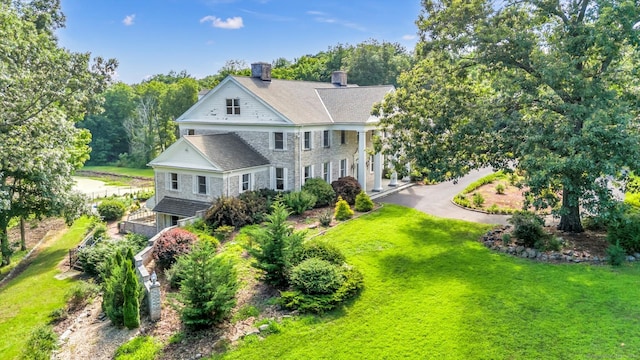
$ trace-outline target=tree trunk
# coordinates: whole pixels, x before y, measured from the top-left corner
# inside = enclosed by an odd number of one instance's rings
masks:
[[[563,231],[575,233],[579,233],[584,231],[581,222],[579,204],[579,198],[577,194],[567,191],[565,186],[563,190],[561,217],[558,229]]]
[[[2,257],[2,263],[1,261],[2,266],[9,265],[11,260],[11,250],[9,244],[7,230],[8,223],[8,219],[4,216],[0,216],[0,246]]]
[[[25,229],[25,221],[23,217],[21,217],[20,220],[20,227],[21,245],[21,250],[24,251],[28,248],[26,248]]]

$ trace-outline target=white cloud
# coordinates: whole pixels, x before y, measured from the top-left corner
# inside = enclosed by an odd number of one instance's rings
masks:
[[[239,29],[243,27],[243,21],[242,17],[238,17],[228,18],[225,20],[221,20],[223,19],[213,16],[206,16],[200,19],[200,23],[211,22],[213,27],[225,29]]]
[[[131,14],[131,15],[124,16],[126,17],[122,20],[122,23],[126,26],[130,26],[134,24],[134,20],[136,15],[135,14]]]
[[[413,40],[417,37],[416,35],[408,34],[407,35],[403,35],[402,38],[404,40]]]
[[[306,13],[309,15],[314,16],[314,20],[317,22],[322,23],[334,24],[349,28],[355,29],[361,31],[366,31],[366,28],[356,23],[337,18],[331,17],[327,14],[323,12],[319,11],[307,11]]]

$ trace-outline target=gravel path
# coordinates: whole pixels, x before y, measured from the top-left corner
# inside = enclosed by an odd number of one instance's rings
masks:
[[[481,223],[506,225],[509,215],[502,215],[488,214],[464,209],[455,205],[452,201],[453,197],[460,192],[471,183],[494,172],[489,168],[486,168],[474,171],[462,178],[456,183],[452,181],[445,182],[434,185],[415,185],[408,188],[387,196],[378,199],[382,202],[401,205],[414,208],[428,214],[440,217],[457,219]]]

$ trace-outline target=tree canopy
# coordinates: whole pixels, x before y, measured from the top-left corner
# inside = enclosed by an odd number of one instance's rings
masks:
[[[396,156],[398,163],[411,162],[432,179],[455,179],[475,168],[490,166],[524,172],[530,202],[537,207],[553,206],[560,216],[559,229],[581,232],[580,209],[605,215],[614,203],[606,178],[624,173],[623,169],[638,169],[640,158],[638,124],[640,85],[638,73],[640,4],[637,0],[539,0],[507,1],[497,8],[490,1],[480,0],[454,1],[424,0],[422,12],[417,22],[421,39],[416,49],[416,65],[400,78],[400,88],[374,111],[382,116],[381,126],[392,135],[378,144],[386,153]]]
[[[0,241],[4,265],[10,261],[11,250],[7,237],[7,225],[12,217],[67,215],[69,220],[83,202],[71,192],[73,181],[70,175],[88,159],[90,134],[85,130],[77,129],[73,123],[83,118],[86,109],[99,109],[95,94],[103,92],[117,64],[114,60],[97,58],[91,63],[89,53],[73,53],[59,47],[53,34],[55,29],[63,25],[64,17],[60,11],[58,1],[22,1],[18,2],[2,1],[0,7]]]

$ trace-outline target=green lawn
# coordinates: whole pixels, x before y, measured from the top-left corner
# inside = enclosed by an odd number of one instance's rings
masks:
[[[434,218],[407,208],[387,205],[379,211],[333,229],[324,236],[343,250],[349,262],[361,269],[365,278],[365,289],[355,301],[341,310],[323,317],[304,316],[285,323],[280,333],[270,335],[262,342],[251,336],[235,350],[219,357],[225,359],[583,359],[637,358],[640,353],[640,339],[637,335],[640,324],[640,267],[630,265],[619,268],[604,266],[542,264],[491,252],[475,240],[489,228],[478,224]]]
[[[4,359],[13,359],[18,357],[33,328],[48,322],[48,316],[53,310],[61,307],[65,304],[64,295],[72,285],[73,280],[58,280],[53,277],[58,273],[57,266],[68,254],[68,250],[80,242],[85,234],[90,223],[90,219],[82,218],[76,222],[66,233],[58,238],[50,241],[49,246],[41,252],[29,267],[0,290],[0,357]]]
[[[146,169],[128,168],[112,166],[86,166],[82,168],[81,167],[80,171],[85,171],[100,172],[123,176],[136,177],[140,177],[144,178],[153,179],[154,175],[153,169],[149,168]]]

